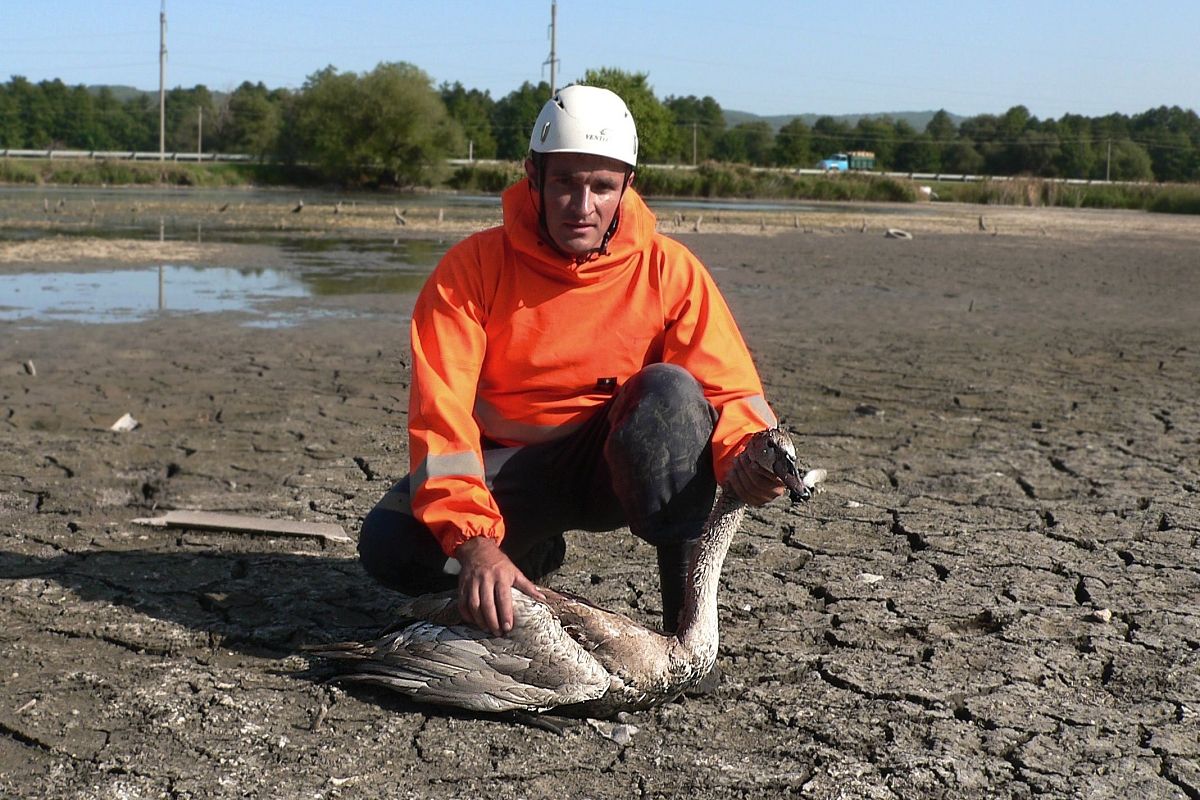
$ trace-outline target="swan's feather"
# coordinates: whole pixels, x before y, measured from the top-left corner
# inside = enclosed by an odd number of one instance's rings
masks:
[[[430,616],[456,620],[449,625],[422,620],[394,627],[373,642],[329,645],[312,651],[317,655],[346,663],[353,671],[343,679],[380,685],[411,695],[415,700],[490,712],[514,710],[536,711],[593,700],[610,690],[611,677],[595,658],[569,636],[549,607],[514,590],[514,612],[521,621],[507,637],[495,637],[462,622],[446,603],[430,598],[414,598]],[[401,608],[401,614],[418,610],[410,603]]]

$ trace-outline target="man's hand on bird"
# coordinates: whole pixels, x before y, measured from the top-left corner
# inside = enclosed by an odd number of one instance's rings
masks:
[[[735,458],[726,480],[729,486],[742,501],[752,506],[762,506],[783,495],[787,491],[783,481],[771,470],[757,463],[744,448]]]
[[[495,636],[503,636],[513,629],[514,619],[511,589],[514,587],[535,599],[546,600],[537,586],[524,575],[501,549],[494,539],[480,536],[468,540],[458,547],[455,556],[462,566],[459,576],[459,609],[464,618],[479,628]]]

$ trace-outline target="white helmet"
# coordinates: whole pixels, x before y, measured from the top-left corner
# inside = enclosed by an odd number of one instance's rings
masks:
[[[610,90],[594,86],[572,85],[559,90],[552,99],[546,102],[538,116],[530,140],[530,150],[539,153],[586,153],[612,158],[634,167],[637,160],[638,141],[634,120],[622,99]]]

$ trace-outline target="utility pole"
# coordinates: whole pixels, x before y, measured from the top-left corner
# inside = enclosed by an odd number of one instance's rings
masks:
[[[698,125],[697,121],[693,121],[692,125],[693,131],[693,153],[692,164],[694,167],[697,163],[697,131]]]
[[[552,98],[557,90],[556,79],[556,70],[558,62],[556,54],[556,27],[557,5],[556,0],[552,0],[551,5],[550,46],[550,51],[549,58],[542,65],[550,64],[550,92]]]
[[[167,52],[166,45],[166,0],[162,0],[160,14],[160,49],[159,104],[160,161],[165,160],[165,68]]]
[[[198,122],[197,145],[197,160],[200,160],[202,156],[202,138],[203,116],[203,107],[198,105]]]
[[[1107,141],[1106,175],[1106,182],[1110,180],[1111,166],[1111,158],[1112,142],[1110,137]]]

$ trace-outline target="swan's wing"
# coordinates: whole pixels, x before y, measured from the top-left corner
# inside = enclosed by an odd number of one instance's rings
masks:
[[[604,666],[611,673],[625,683],[646,686],[659,684],[673,671],[672,656],[674,638],[647,628],[623,615],[597,606],[583,598],[569,593],[543,589],[550,605],[568,634]]]
[[[420,701],[488,712],[515,710],[539,711],[601,697],[610,687],[610,674],[565,632],[562,625],[546,605],[513,590],[515,626],[507,637],[494,637],[471,626],[419,620],[391,631],[370,643],[347,643],[314,650],[315,654],[340,662],[350,671],[345,679],[380,685],[409,695]],[[432,618],[448,619],[453,599],[417,599],[429,606],[420,610]]]

